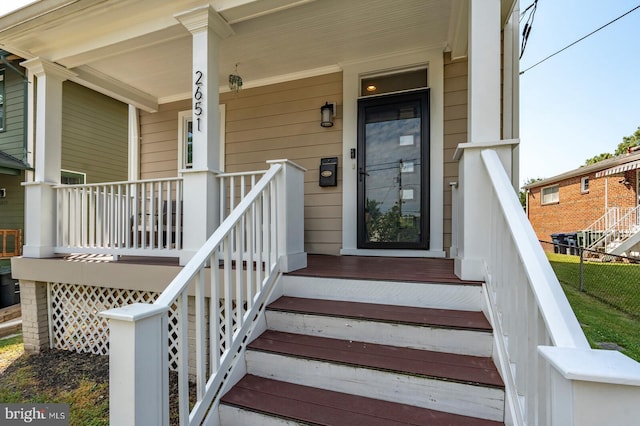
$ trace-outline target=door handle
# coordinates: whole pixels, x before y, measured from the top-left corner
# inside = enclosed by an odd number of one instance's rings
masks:
[[[363,170],[365,169],[361,167],[359,169],[359,181],[362,182],[363,178],[363,176],[369,176],[369,174]]]

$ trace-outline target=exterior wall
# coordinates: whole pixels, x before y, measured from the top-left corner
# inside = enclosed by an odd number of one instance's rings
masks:
[[[0,229],[23,229],[24,225],[24,188],[20,185],[24,180],[24,172],[20,172],[17,176],[12,175],[0,174],[0,188],[6,189],[6,198],[0,198]]]
[[[69,81],[63,84],[62,169],[86,173],[87,183],[91,183],[128,180],[128,106],[123,103]]]
[[[24,137],[24,83],[14,70],[5,69],[5,130],[0,133],[0,150],[21,160],[25,160]],[[0,229],[24,229],[24,190],[20,183],[24,180],[24,172],[17,170],[15,175],[0,173],[0,188],[6,189],[6,197],[0,199]]]
[[[468,63],[466,59],[452,61],[449,53],[445,53],[444,58],[444,175],[444,247],[447,251],[451,245],[452,193],[449,183],[458,181],[458,162],[453,159],[455,150],[458,144],[467,142],[467,105]]]
[[[541,205],[541,189],[552,184],[541,187],[532,188],[528,195],[528,216],[539,240],[551,241],[551,234],[573,232],[585,229],[602,216],[606,210],[606,206],[611,207],[631,208],[637,206],[636,195],[636,171],[630,171],[623,174],[598,178],[594,177],[596,172],[559,181],[559,202],[554,204]],[[589,176],[589,193],[581,193],[581,177]],[[625,177],[630,181],[629,186],[619,182]],[[606,189],[608,179],[608,192]]]
[[[140,178],[145,179],[177,177],[178,148],[178,112],[191,109],[191,99],[186,100],[160,105],[158,113],[148,113],[140,110]]]
[[[265,161],[285,158],[293,161],[308,169],[305,175],[305,250],[310,253],[339,254],[342,238],[342,177],[338,175],[338,187],[319,187],[318,182],[320,159],[326,157],[338,157],[339,166],[342,161],[342,122],[340,112],[335,119],[333,128],[320,127],[320,108],[326,101],[338,103],[338,112],[342,103],[342,73],[335,73],[326,75],[244,90],[237,94],[222,93],[220,103],[226,105],[226,119],[225,172],[235,172],[261,170],[269,168]],[[140,112],[140,163],[141,179],[177,176],[178,142],[178,112],[191,109],[191,100],[185,100],[161,105],[157,113]]]
[[[6,121],[5,130],[0,132],[0,150],[23,161],[25,156],[24,143],[24,84],[22,78],[14,71],[9,69],[5,69],[5,111]]]
[[[226,93],[221,96],[221,102],[226,104],[226,172],[233,172],[266,169],[265,160],[285,158],[294,161],[307,169],[304,180],[305,196],[305,250],[309,253],[338,254],[342,244],[342,176],[338,175],[338,187],[320,187],[318,183],[320,159],[324,157],[338,157],[339,168],[342,163],[342,121],[340,112],[342,104],[342,72],[310,78],[245,90],[238,94]],[[338,103],[338,113],[332,128],[320,127],[320,108],[326,101]]]

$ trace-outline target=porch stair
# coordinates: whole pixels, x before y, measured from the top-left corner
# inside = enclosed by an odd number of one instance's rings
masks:
[[[266,331],[248,345],[245,357],[247,374],[222,397],[220,408],[220,425],[374,425],[504,425],[504,384],[491,358],[493,343],[491,326],[480,310],[482,291],[481,285],[400,282],[284,276],[284,295],[269,305],[266,312]],[[405,293],[404,306],[389,305],[390,294]]]

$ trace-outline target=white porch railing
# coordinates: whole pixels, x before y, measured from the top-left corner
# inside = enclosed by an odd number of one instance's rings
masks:
[[[485,261],[488,312],[494,328],[497,363],[505,381],[507,396],[506,423],[520,425],[592,425],[601,424],[598,419],[605,411],[613,420],[606,424],[625,424],[615,420],[631,415],[637,416],[638,408],[628,403],[640,394],[640,365],[616,351],[597,351],[590,348],[556,277],[522,209],[509,178],[495,150],[485,149],[480,154],[486,170],[478,172],[488,177],[488,193],[491,209],[487,214],[491,221]],[[616,397],[606,398],[596,396],[599,388],[594,383],[601,384],[616,392]]]
[[[58,211],[57,240],[55,251],[59,253],[82,253],[131,254],[176,257],[182,246],[182,226],[183,222],[182,199],[183,195],[182,178],[173,178],[83,185],[60,185],[55,187],[57,193]]]
[[[640,205],[633,208],[628,208],[624,209],[617,207],[610,209],[610,214],[613,210],[615,213],[609,219],[607,228],[601,229],[589,229],[585,230],[585,236],[588,237],[590,244],[587,245],[587,249],[595,250],[601,247],[608,252],[637,232],[640,224]]]
[[[291,162],[272,163],[270,168],[235,207],[213,234],[153,304],[135,304],[102,313],[110,319],[110,423],[122,425],[140,424],[167,425],[169,412],[167,312],[172,305],[177,305],[178,319],[178,400],[180,425],[201,424],[206,417],[207,424],[217,421],[217,403],[228,381],[232,381],[235,368],[242,369],[241,356],[254,330],[260,331],[259,325],[267,301],[284,267],[287,247],[284,241],[293,237],[303,239],[301,229],[291,228],[285,223],[291,201],[303,208],[303,170]],[[189,401],[189,355],[195,354],[196,401]],[[196,313],[188,311],[188,300],[193,294]],[[195,318],[192,329],[189,318],[193,314]],[[190,340],[195,340],[195,348],[189,346]]]
[[[217,174],[220,186],[220,217],[223,221],[237,205],[256,184],[256,183],[268,170],[263,170],[259,171]]]

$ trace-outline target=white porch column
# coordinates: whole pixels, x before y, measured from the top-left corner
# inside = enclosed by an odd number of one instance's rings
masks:
[[[23,249],[23,256],[39,258],[53,256],[56,243],[57,209],[56,196],[53,186],[60,183],[62,132],[62,82],[76,75],[63,67],[40,58],[34,58],[21,63],[36,79],[35,120],[35,162],[34,181],[25,183],[25,245]],[[31,115],[28,122],[33,123],[34,119]],[[33,109],[29,109],[30,113],[33,114]]]
[[[215,173],[220,171],[221,160],[220,156],[219,117],[219,78],[218,61],[220,40],[233,34],[232,27],[209,5],[176,15],[175,18],[192,33],[193,68],[192,73],[193,113],[193,168],[181,171],[184,181],[184,202],[183,249],[179,263],[184,266],[219,225],[219,190]]]
[[[501,137],[501,122],[500,118],[501,94],[500,82],[501,74],[500,60],[501,48],[501,0],[470,0],[469,5],[468,101],[468,123],[467,128],[469,144],[487,144],[499,142]],[[486,252],[486,244],[490,237],[487,233],[489,221],[488,197],[482,197],[489,184],[479,152],[469,155],[468,149],[459,161],[459,185],[461,205],[459,207],[459,245],[455,265],[455,273],[463,279],[483,280],[482,258]],[[510,163],[507,168],[509,174],[511,170]]]

